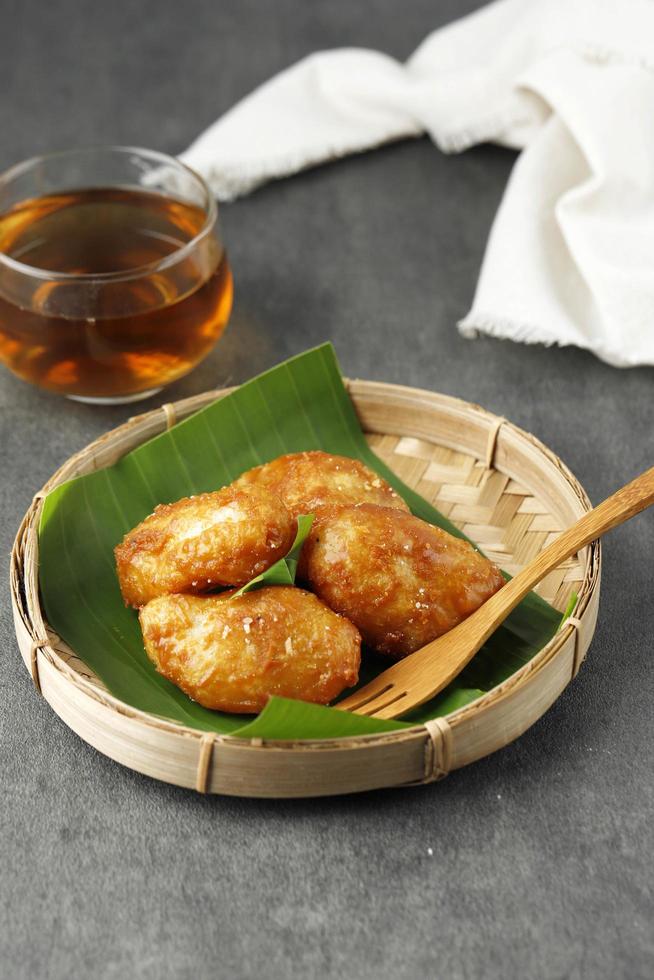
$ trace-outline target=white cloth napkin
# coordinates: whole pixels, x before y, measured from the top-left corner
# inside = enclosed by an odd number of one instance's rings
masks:
[[[395,139],[428,133],[442,151],[453,154],[485,140],[521,149],[492,228],[472,308],[458,326],[466,337],[480,332],[521,341],[578,345],[615,366],[654,365],[654,2],[650,0],[501,0],[430,35],[404,65],[381,53],[356,48],[330,51],[310,56],[258,88],[202,134],[181,157],[209,180],[219,200],[234,199],[269,179]]]

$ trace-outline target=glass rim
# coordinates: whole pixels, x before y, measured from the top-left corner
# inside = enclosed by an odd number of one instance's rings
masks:
[[[22,275],[47,281],[57,280],[83,283],[128,281],[168,268],[188,256],[214,229],[218,214],[217,203],[207,183],[199,173],[180,160],[165,153],[140,147],[116,144],[91,146],[55,151],[30,157],[0,172],[0,189],[19,177],[37,164],[64,157],[108,153],[123,155],[139,154],[153,158],[166,166],[173,166],[187,173],[198,183],[204,195],[206,216],[201,228],[192,239],[159,260],[129,269],[102,273],[74,273],[43,269],[15,259],[0,249],[0,263]]]

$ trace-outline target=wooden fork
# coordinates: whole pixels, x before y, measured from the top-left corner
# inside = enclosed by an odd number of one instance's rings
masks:
[[[339,709],[377,718],[392,719],[429,700],[445,687],[464,667],[506,617],[544,576],[583,547],[654,503],[654,466],[587,513],[564,532],[475,612],[453,629],[387,669],[371,682],[335,706]]]

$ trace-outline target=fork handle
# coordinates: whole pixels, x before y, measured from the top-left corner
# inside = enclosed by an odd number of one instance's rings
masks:
[[[478,649],[492,633],[496,627],[547,574],[586,545],[645,509],[654,503],[654,466],[609,497],[566,530],[481,607],[475,615],[479,617],[480,639]]]

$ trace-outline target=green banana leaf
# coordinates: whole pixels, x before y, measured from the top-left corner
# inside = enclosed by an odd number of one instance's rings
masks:
[[[232,597],[236,598],[261,587],[271,585],[294,585],[297,567],[304,542],[308,535],[314,520],[314,515],[298,515],[297,520],[297,530],[296,535],[289,551],[285,556],[277,561],[262,573],[256,576],[237,590]]]
[[[526,598],[450,686],[430,702],[411,712],[400,722],[378,721],[275,697],[257,718],[219,713],[201,707],[155,671],[144,650],[136,613],[123,605],[113,559],[113,547],[159,503],[215,489],[229,483],[246,470],[288,452],[317,449],[358,458],[391,483],[416,515],[459,536],[463,535],[433,507],[399,480],[368,447],[343,381],[332,345],[326,344],[295,357],[270,370],[134,450],[110,467],[73,480],[53,490],[44,501],[40,524],[40,585],[47,621],[116,696],[129,705],[201,730],[277,739],[324,738],[395,730],[450,712],[480,696],[522,667],[556,633],[561,615],[534,593]],[[368,681],[388,664],[370,653],[365,655],[360,684]]]

